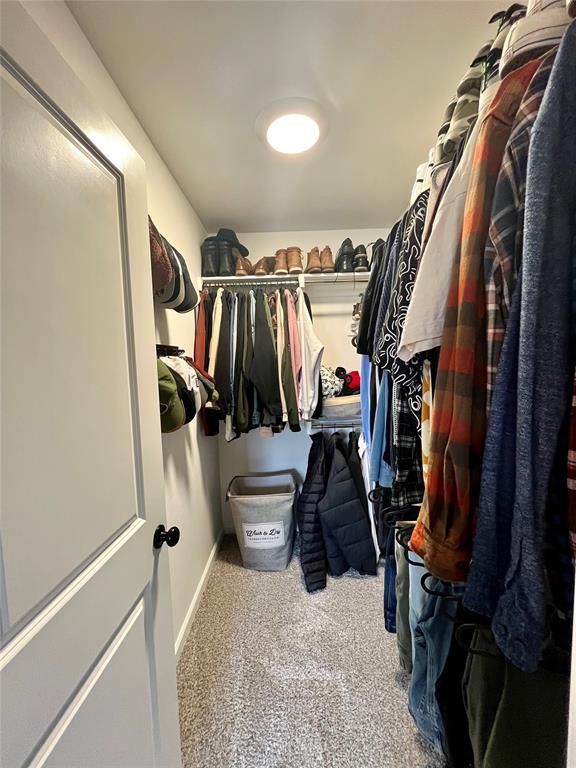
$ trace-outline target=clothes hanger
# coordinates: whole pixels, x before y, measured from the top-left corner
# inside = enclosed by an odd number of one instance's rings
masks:
[[[431,596],[438,597],[442,598],[446,600],[461,601],[463,596],[464,595],[456,595],[450,592],[437,591],[430,589],[427,585],[427,581],[431,578],[436,578],[430,573],[428,572],[422,575],[421,582],[421,587],[425,593]],[[448,584],[448,582],[441,582],[445,584]]]
[[[528,7],[520,3],[513,3],[508,9],[497,12],[491,17],[488,23],[491,24],[497,21],[500,21],[499,29],[514,15],[519,12],[523,12],[524,16]]]

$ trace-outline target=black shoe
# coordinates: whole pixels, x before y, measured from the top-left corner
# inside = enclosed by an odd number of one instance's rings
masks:
[[[219,276],[234,276],[236,271],[236,265],[234,256],[232,251],[233,247],[231,242],[220,240],[218,241],[219,251]]]
[[[354,271],[354,247],[350,238],[346,238],[343,242],[338,252],[335,263],[336,272],[351,273]]]
[[[354,272],[369,272],[369,264],[366,249],[364,245],[360,245],[356,247],[354,253],[353,264],[354,268]]]
[[[207,237],[201,245],[202,277],[214,277],[219,275],[219,250],[218,243],[215,237]]]

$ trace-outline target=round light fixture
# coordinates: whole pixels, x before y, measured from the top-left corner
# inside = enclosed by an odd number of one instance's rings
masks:
[[[306,114],[292,113],[282,115],[273,120],[269,125],[266,132],[266,139],[269,145],[278,152],[285,154],[297,154],[307,151],[316,144],[320,136],[320,128],[316,120]]]
[[[278,153],[293,156],[303,154],[325,138],[328,127],[325,111],[320,105],[311,100],[298,97],[282,99],[271,104],[262,110],[256,120],[255,128],[257,133],[264,145]]]

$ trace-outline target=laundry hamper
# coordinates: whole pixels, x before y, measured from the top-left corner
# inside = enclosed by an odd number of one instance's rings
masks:
[[[226,498],[230,505],[235,530],[241,552],[244,567],[257,570],[270,571],[284,570],[288,565],[292,555],[295,530],[295,506],[297,494],[297,485],[291,473],[283,472],[276,474],[261,473],[234,477],[228,487]]]

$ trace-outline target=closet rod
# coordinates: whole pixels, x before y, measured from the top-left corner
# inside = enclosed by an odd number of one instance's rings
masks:
[[[242,287],[253,287],[273,285],[276,286],[285,286],[294,287],[303,286],[304,283],[300,274],[293,276],[267,276],[247,278],[246,277],[230,278],[223,277],[207,278],[202,278],[202,287],[229,287],[233,288]]]
[[[332,429],[355,428],[362,427],[362,422],[361,417],[357,419],[329,420],[315,420],[308,422],[308,430],[321,429]]]

